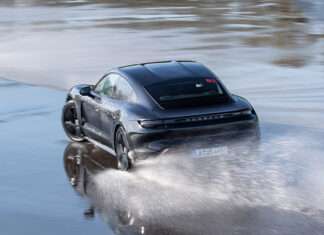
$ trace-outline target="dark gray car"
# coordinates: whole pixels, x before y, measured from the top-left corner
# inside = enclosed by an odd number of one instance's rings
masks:
[[[184,151],[195,157],[203,157],[227,152],[223,145],[228,142],[232,144],[246,138],[253,139],[258,139],[259,133],[258,117],[255,111],[246,99],[229,93],[218,77],[202,64],[192,61],[167,61],[132,65],[113,69],[102,78],[96,85],[79,85],[74,87],[69,91],[62,115],[62,121],[64,129],[69,137],[75,141],[91,141],[117,157],[119,168],[123,170],[128,170],[136,159],[144,159],[149,156],[165,153]]]

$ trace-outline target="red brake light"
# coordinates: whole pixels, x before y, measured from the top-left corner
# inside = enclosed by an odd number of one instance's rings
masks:
[[[216,79],[205,79],[207,83],[216,83]]]

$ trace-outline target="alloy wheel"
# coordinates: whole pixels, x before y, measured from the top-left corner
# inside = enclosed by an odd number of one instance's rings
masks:
[[[117,138],[116,142],[117,146],[117,152],[118,166],[120,170],[127,171],[130,167],[131,166],[128,154],[129,154],[129,151],[125,137],[122,131],[120,129],[117,134]]]

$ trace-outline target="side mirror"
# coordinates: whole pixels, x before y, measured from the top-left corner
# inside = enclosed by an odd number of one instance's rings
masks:
[[[89,86],[87,86],[80,89],[80,94],[83,96],[92,96],[91,93],[91,87]]]

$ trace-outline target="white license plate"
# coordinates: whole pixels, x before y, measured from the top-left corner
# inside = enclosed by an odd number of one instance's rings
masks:
[[[192,157],[195,158],[205,157],[218,156],[227,155],[228,153],[228,148],[226,147],[217,147],[213,148],[209,148],[201,149],[192,150]]]

